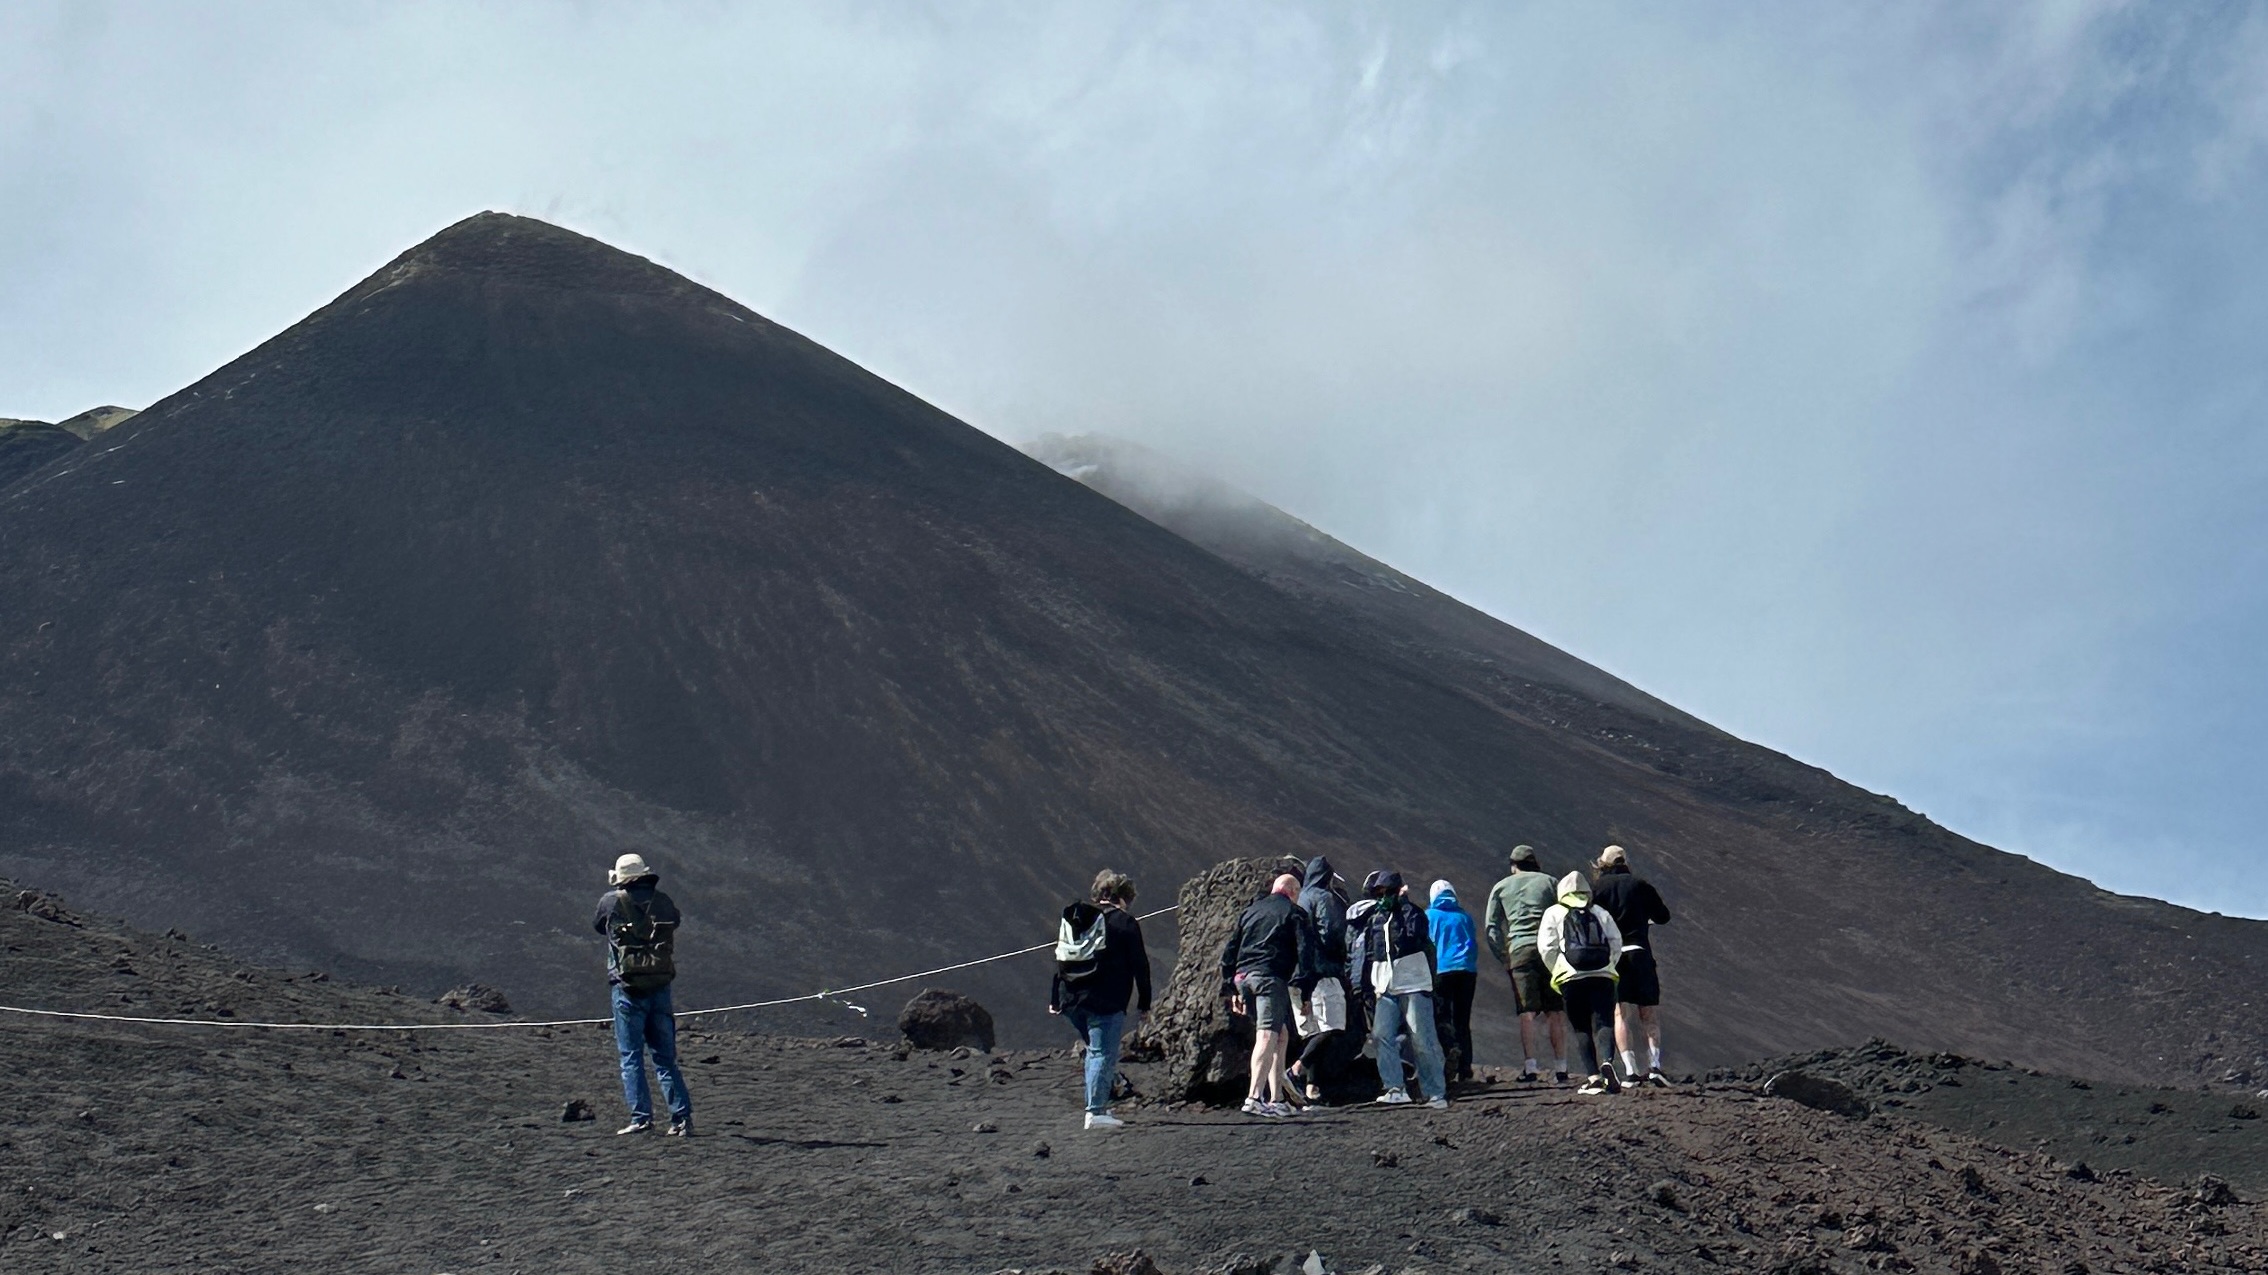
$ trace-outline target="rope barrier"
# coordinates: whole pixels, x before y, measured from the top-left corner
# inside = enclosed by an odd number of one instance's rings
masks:
[[[39,1017],[152,1025],[310,1031],[449,1031],[530,1029],[610,1024],[611,1018],[533,1021],[386,1024],[285,1023],[214,1019],[170,1018],[40,1009],[0,1005],[0,1013]],[[798,996],[678,1012],[675,1017],[682,1018],[770,1008],[807,1002],[831,1001],[868,1017],[870,1011],[839,998],[845,995],[917,980],[1006,960],[1054,948],[1053,941],[920,972]],[[1178,910],[1178,904],[1141,914],[1135,919],[1145,920]]]

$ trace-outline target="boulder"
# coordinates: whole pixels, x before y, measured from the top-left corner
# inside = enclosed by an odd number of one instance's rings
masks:
[[[1236,1101],[1247,1091],[1253,1032],[1249,1017],[1227,1013],[1220,998],[1219,962],[1240,911],[1267,891],[1275,875],[1300,869],[1293,861],[1268,857],[1225,861],[1185,882],[1178,896],[1179,951],[1171,975],[1127,1049],[1131,1056],[1161,1061],[1166,1069],[1163,1096],[1168,1101]]]
[[[1852,1118],[1862,1118],[1870,1113],[1871,1107],[1855,1090],[1841,1082],[1802,1071],[1791,1070],[1777,1073],[1767,1081],[1764,1091],[1767,1096],[1784,1098],[1812,1108]]]
[[[939,1051],[968,1047],[989,1052],[994,1048],[995,1030],[993,1017],[980,1003],[957,992],[926,988],[906,1004],[898,1017],[898,1028],[914,1048]]]

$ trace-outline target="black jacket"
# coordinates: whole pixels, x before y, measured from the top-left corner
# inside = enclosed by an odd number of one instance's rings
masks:
[[[594,920],[594,930],[608,938],[608,969],[610,986],[620,982],[618,956],[613,940],[615,927],[630,919],[619,904],[625,895],[629,903],[650,907],[652,918],[658,930],[670,934],[681,922],[680,912],[670,897],[658,889],[656,877],[649,876],[639,878],[601,897]]]
[[[1631,874],[1626,866],[1603,867],[1596,873],[1592,899],[1594,905],[1604,908],[1614,920],[1621,933],[1625,947],[1650,948],[1649,927],[1653,924],[1668,924],[1672,918],[1658,892],[1650,883]]]
[[[1396,894],[1381,902],[1375,902],[1350,924],[1350,990],[1359,998],[1374,998],[1379,991],[1370,985],[1370,966],[1423,950],[1430,971],[1438,973],[1437,958],[1426,913],[1407,898]]]
[[[1299,906],[1312,920],[1315,932],[1314,974],[1318,978],[1346,979],[1347,973],[1347,897],[1333,886],[1333,870],[1327,858],[1319,856],[1308,861],[1304,876],[1304,886],[1297,900]]]
[[[1247,907],[1239,916],[1236,927],[1224,947],[1221,962],[1222,996],[1233,995],[1236,974],[1264,974],[1304,986],[1312,985],[1314,961],[1314,928],[1309,917],[1291,899],[1271,892]]]
[[[1097,1015],[1123,1013],[1138,994],[1135,1006],[1139,1013],[1148,1013],[1152,1003],[1151,970],[1139,922],[1121,907],[1104,908],[1105,943],[1095,962],[1094,971],[1082,978],[1066,980],[1059,969],[1052,983],[1049,1006],[1058,1012],[1077,1011]]]

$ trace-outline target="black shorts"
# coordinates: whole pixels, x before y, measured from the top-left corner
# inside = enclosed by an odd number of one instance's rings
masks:
[[[1656,962],[1650,950],[1642,948],[1624,951],[1617,965],[1618,983],[1617,998],[1620,1003],[1641,1006],[1658,1006],[1660,1002],[1660,986]]]

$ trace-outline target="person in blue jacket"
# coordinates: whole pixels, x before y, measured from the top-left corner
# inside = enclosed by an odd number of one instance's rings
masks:
[[[1471,1030],[1471,1010],[1477,985],[1479,948],[1473,919],[1460,905],[1451,882],[1437,879],[1432,885],[1427,920],[1437,955],[1434,1003],[1438,1028],[1453,1078],[1464,1083],[1472,1081],[1473,1048]]]

